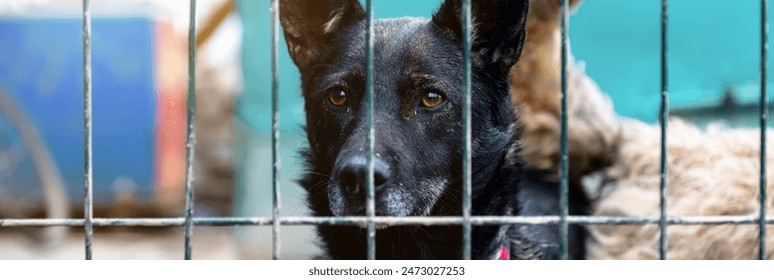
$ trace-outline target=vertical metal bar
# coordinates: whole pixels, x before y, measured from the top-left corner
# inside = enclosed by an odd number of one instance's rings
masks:
[[[760,170],[759,201],[760,205],[759,214],[759,259],[764,260],[766,256],[766,207],[767,196],[766,192],[767,182],[767,160],[766,156],[767,152],[766,137],[768,110],[767,75],[768,39],[768,0],[761,0],[761,47],[760,70],[760,163]]]
[[[92,144],[92,78],[91,55],[91,27],[90,0],[83,0],[83,87],[84,109],[84,180],[85,184],[84,189],[84,220],[85,242],[85,260],[92,260],[93,224],[92,226],[93,212],[93,191]]]
[[[660,111],[661,145],[660,152],[661,156],[660,167],[660,215],[659,228],[660,226],[659,253],[660,259],[667,260],[667,200],[668,178],[668,160],[667,141],[669,106],[668,83],[668,63],[667,58],[668,30],[668,0],[662,0],[661,3],[661,100]]]
[[[569,162],[568,153],[568,118],[567,114],[568,100],[568,75],[567,71],[568,55],[568,47],[569,4],[567,0],[561,0],[561,93],[561,123],[560,166],[560,208],[561,212],[559,228],[560,230],[560,259],[568,259],[569,255],[568,241],[569,241],[567,217],[569,213],[568,200],[569,191],[568,172],[568,166]]]
[[[472,230],[471,218],[472,194],[472,146],[471,105],[471,51],[472,9],[470,0],[462,0],[462,14],[464,69],[464,101],[462,114],[463,134],[463,156],[462,160],[463,172],[463,193],[462,210],[464,223],[463,224],[463,244],[462,258],[465,260],[470,260],[472,250],[471,246]]]
[[[366,7],[366,67],[366,121],[368,131],[367,138],[367,175],[366,194],[367,238],[367,259],[372,260],[376,259],[375,245],[376,241],[375,237],[376,233],[375,224],[373,220],[375,212],[374,157],[374,148],[375,136],[373,106],[374,106],[373,68],[374,54],[374,44],[373,7],[372,0],[366,0]]]
[[[193,214],[193,172],[195,144],[195,111],[196,105],[195,86],[196,38],[195,27],[196,15],[196,0],[190,0],[189,30],[188,41],[189,52],[188,55],[188,73],[189,77],[187,101],[187,120],[186,163],[186,170],[185,187],[186,195],[184,233],[185,259],[190,261],[192,252],[191,241],[193,229],[193,222],[192,218]]]
[[[279,129],[279,81],[278,54],[279,38],[278,34],[279,30],[279,9],[278,0],[272,0],[271,6],[272,34],[271,58],[272,76],[272,157],[273,164],[272,167],[272,177],[273,183],[272,187],[273,195],[273,209],[272,213],[273,223],[273,238],[272,257],[275,261],[279,259],[280,243],[280,192],[279,169],[280,165],[279,148],[280,133]]]

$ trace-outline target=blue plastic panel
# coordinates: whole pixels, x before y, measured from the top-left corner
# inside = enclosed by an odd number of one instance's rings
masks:
[[[94,189],[96,202],[108,200],[112,194],[112,187],[118,179],[134,182],[138,195],[152,193],[153,163],[153,132],[156,115],[153,46],[153,23],[147,18],[124,18],[116,19],[96,18],[93,23],[93,51]],[[40,132],[64,176],[72,199],[81,199],[83,186],[83,119],[82,30],[80,18],[11,18],[0,20],[0,86],[9,92]],[[1,177],[0,188],[16,188],[26,192],[39,190],[36,175],[27,158],[25,163],[9,177]],[[0,136],[8,141],[20,141],[6,122]]]

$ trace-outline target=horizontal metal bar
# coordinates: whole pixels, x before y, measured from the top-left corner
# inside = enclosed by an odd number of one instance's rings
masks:
[[[184,226],[185,218],[179,218],[94,218],[92,222],[94,226],[103,227],[165,227]],[[667,223],[671,225],[711,225],[734,224],[759,224],[758,214],[748,216],[679,216],[667,217]],[[424,225],[428,226],[453,225],[464,225],[464,218],[455,216],[433,217],[378,217],[373,218],[375,224],[388,226],[409,225]],[[571,224],[614,224],[623,225],[646,224],[657,224],[661,221],[659,216],[634,216],[628,217],[606,216],[567,216],[567,222]],[[526,216],[512,217],[490,216],[472,216],[470,220],[473,225],[530,224],[536,225],[545,224],[560,224],[561,216]],[[369,218],[360,216],[350,217],[284,217],[280,219],[280,225],[366,225]],[[198,226],[270,226],[274,223],[271,217],[228,217],[226,218],[193,218],[193,225]],[[84,219],[5,219],[0,221],[0,227],[30,227],[71,226],[75,227],[84,225]],[[765,224],[774,225],[774,216],[767,216]]]

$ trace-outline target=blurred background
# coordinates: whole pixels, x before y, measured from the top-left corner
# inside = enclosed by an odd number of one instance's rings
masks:
[[[95,0],[93,4],[93,61],[94,183],[95,217],[182,217],[184,199],[187,63],[188,0]],[[0,218],[83,217],[83,109],[81,0],[3,0],[0,4]],[[271,216],[271,159],[270,140],[271,100],[269,0],[198,0],[197,13],[197,137],[195,171],[195,217]],[[737,1],[709,0],[700,2],[676,1],[670,5],[669,56],[672,113],[701,125],[717,120],[734,127],[757,126],[759,63],[759,5],[753,1]],[[574,57],[585,64],[586,72],[613,98],[618,114],[655,123],[659,108],[660,1],[589,0],[571,17],[570,33]],[[302,129],[304,117],[297,70],[280,42],[281,183],[283,216],[308,215],[302,190],[295,181],[303,167],[297,152],[306,142]],[[180,228],[95,228],[94,257],[98,259],[182,259],[183,235]],[[83,259],[83,236],[81,228],[0,228],[0,259]],[[194,228],[194,259],[267,259],[271,257],[271,233],[269,227]],[[282,228],[282,258],[307,259],[319,254],[312,226],[288,226]],[[376,17],[430,16],[441,0],[375,0]]]

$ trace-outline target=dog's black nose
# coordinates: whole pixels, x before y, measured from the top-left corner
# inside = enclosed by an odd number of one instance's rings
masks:
[[[367,171],[367,160],[365,156],[356,156],[348,159],[344,162],[338,173],[338,180],[342,189],[349,194],[359,194],[360,192],[365,190]],[[390,167],[385,161],[375,157],[374,159],[374,185],[376,191],[380,190],[387,182],[390,175]]]

